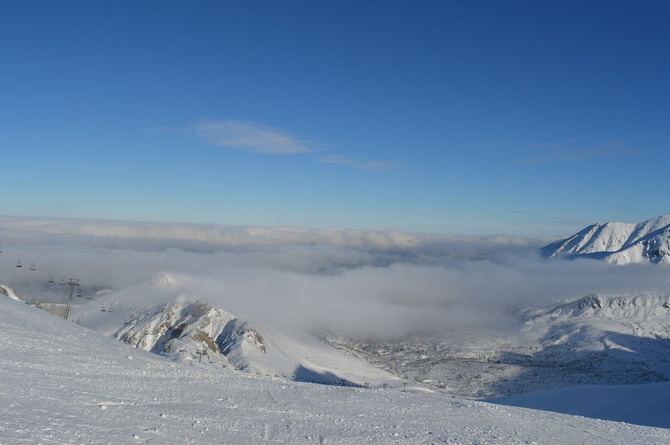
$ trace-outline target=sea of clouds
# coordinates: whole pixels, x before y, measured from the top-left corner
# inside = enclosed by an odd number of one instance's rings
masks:
[[[0,281],[33,300],[65,301],[68,289],[47,284],[48,273],[15,267],[16,259],[10,251],[61,275],[80,279],[82,291],[91,293],[105,289],[119,290],[151,279],[156,274],[164,271],[177,279],[182,293],[198,296],[247,319],[288,327],[297,326],[363,336],[394,337],[422,332],[444,331],[463,333],[515,329],[515,322],[508,308],[545,305],[590,294],[669,293],[670,287],[665,267],[646,264],[618,266],[591,260],[545,260],[537,250],[552,240],[537,238],[424,234],[337,229],[313,230],[284,227],[238,227],[184,224],[120,222],[35,218],[0,217],[0,248],[6,247],[0,258]]]

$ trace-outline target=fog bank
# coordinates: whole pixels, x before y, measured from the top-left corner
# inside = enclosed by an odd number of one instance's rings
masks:
[[[536,250],[550,240],[531,238],[412,234],[395,231],[311,230],[288,228],[257,228],[16,218],[0,218],[0,243],[64,276],[80,278],[83,292],[107,289],[118,290],[149,279],[158,272],[166,272],[179,278],[181,292],[202,297],[227,310],[246,318],[289,327],[298,326],[358,335],[394,336],[433,331],[457,331],[463,333],[514,327],[506,309],[523,305],[541,305],[594,293],[619,295],[640,292],[669,293],[670,287],[666,269],[661,266],[645,265],[618,266],[589,260],[567,261],[547,261],[539,257]],[[16,259],[4,252],[0,257],[0,281],[37,298],[65,299],[66,289],[49,287],[44,272],[15,267]]]

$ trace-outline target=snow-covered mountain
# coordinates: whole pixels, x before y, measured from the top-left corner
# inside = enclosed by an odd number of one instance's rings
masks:
[[[560,255],[568,255],[590,257],[616,264],[637,263],[637,262],[670,263],[670,214],[666,214],[641,223],[628,223],[618,222],[598,223],[587,227],[573,236],[551,243],[540,250],[547,257],[554,257]]]
[[[670,444],[670,430],[492,404],[439,394],[422,394],[392,390],[315,385],[215,368],[203,362],[175,363],[101,335],[25,304],[0,296],[0,338],[2,345],[0,356],[0,443],[99,444],[157,444],[284,443],[313,445],[374,443],[383,444],[529,443],[596,444]],[[645,393],[647,408],[661,412],[667,409],[668,385],[662,384]],[[617,398],[617,391],[601,393],[603,405],[612,407],[625,406],[627,400]]]
[[[116,293],[109,293],[87,304],[74,308],[72,320],[79,324],[138,348],[155,353],[180,363],[192,361],[204,362],[216,368],[229,367],[255,374],[326,383],[362,385],[369,384],[400,384],[400,379],[325,344],[309,332],[295,331],[289,335],[272,327],[249,322],[200,298],[185,293],[178,280],[165,273],[160,273],[147,282]]]
[[[500,334],[456,336],[449,333],[438,333],[410,338],[383,341],[364,339],[325,338],[336,346],[353,351],[371,363],[411,380],[419,381],[435,389],[465,396],[485,399],[578,385],[626,385],[644,383],[667,382],[670,378],[670,295],[637,294],[633,295],[590,295],[557,304],[553,303],[542,307],[514,308],[508,316],[517,318],[518,326]]]

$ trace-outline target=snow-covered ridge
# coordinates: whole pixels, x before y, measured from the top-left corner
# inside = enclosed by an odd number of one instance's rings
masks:
[[[152,307],[127,320],[121,328],[112,336],[132,346],[164,356],[180,362],[188,361],[196,358],[200,361],[204,355],[206,360],[224,365],[231,365],[237,369],[250,370],[256,360],[249,356],[267,353],[263,337],[246,322],[221,309],[215,307],[203,300],[181,296],[167,303]]]
[[[670,264],[670,214],[666,214],[641,223],[629,223],[617,222],[599,223],[589,226],[572,236],[549,244],[541,249],[542,254],[550,258],[560,255],[566,255],[590,257],[616,264],[621,264],[645,262]]]
[[[148,282],[149,286],[154,287],[175,287],[180,283],[170,275],[164,272],[162,272],[157,274]]]
[[[553,317],[566,316],[583,318],[588,317],[593,318],[617,320],[625,320],[629,322],[638,322],[642,323],[659,321],[670,322],[670,304],[668,296],[639,295],[606,297],[595,294],[591,294],[573,301],[560,305],[547,313]]]
[[[16,301],[23,302],[24,302],[16,293],[12,288],[6,285],[0,285],[0,294],[2,294]]]
[[[166,273],[159,273],[148,281],[116,293],[106,294],[87,304],[74,309],[73,320],[77,323],[137,348],[157,354],[179,363],[197,361],[217,368],[228,367],[255,374],[326,383],[373,384],[400,384],[398,378],[325,344],[309,332],[286,334],[266,325],[260,326],[233,314],[201,298],[189,294],[179,280]]]

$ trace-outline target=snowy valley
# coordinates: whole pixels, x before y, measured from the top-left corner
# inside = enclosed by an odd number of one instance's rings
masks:
[[[476,334],[468,337],[448,333],[427,335],[392,341],[377,341],[325,336],[328,342],[340,348],[353,351],[379,367],[434,389],[480,399],[488,399],[574,385],[604,384],[617,385],[663,382],[670,380],[670,305],[668,296],[641,295],[626,297],[605,297],[592,295],[559,305],[536,309],[529,308],[515,311],[520,323],[520,331],[497,336]]]

